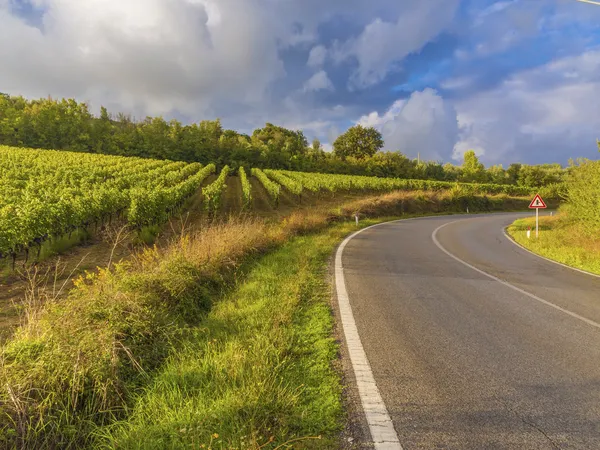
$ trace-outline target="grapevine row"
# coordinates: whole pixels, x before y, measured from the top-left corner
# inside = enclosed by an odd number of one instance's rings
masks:
[[[213,164],[204,168],[198,163],[190,164],[125,157],[12,148],[0,146],[0,257],[13,256],[34,246],[41,247],[42,243],[52,238],[68,234],[79,228],[100,224],[117,216],[125,217],[130,224],[137,227],[163,222],[195,191],[206,177],[215,170]]]
[[[280,171],[273,171],[288,177],[301,184],[303,188],[313,192],[326,191],[332,192],[345,191],[380,191],[403,190],[431,190],[435,191],[452,189],[458,186],[466,193],[475,194],[501,194],[526,196],[532,193],[530,188],[506,185],[463,183],[422,180],[417,180],[360,176]]]
[[[303,191],[303,187],[302,183],[298,181],[291,178],[285,174],[279,171],[266,169],[264,172],[267,175],[273,180],[278,183],[290,192],[296,195],[301,196]]]
[[[280,189],[280,185],[270,180],[265,173],[261,170],[257,168],[253,168],[251,174],[258,179],[263,186],[266,190],[269,196],[275,203],[277,206],[279,203]]]
[[[226,187],[226,181],[230,171],[230,167],[226,165],[222,170],[218,178],[212,183],[210,185],[203,189],[203,195],[205,203],[206,208],[209,213],[214,215],[219,209],[221,205],[222,195]]]
[[[240,167],[238,171],[242,188],[242,192],[243,208],[245,209],[249,208],[252,202],[252,192],[251,185],[245,170],[243,167]]]

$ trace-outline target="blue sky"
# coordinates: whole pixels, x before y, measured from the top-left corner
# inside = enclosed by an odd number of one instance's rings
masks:
[[[459,162],[465,150],[474,149],[486,164],[566,162],[572,157],[598,158],[595,140],[600,136],[600,13],[600,7],[571,0],[370,0],[36,0],[0,0],[0,91],[32,97],[72,97],[89,102],[94,110],[105,104],[112,112],[125,111],[135,116],[160,115],[189,122],[220,117],[225,126],[247,132],[268,122],[303,130],[309,138],[317,137],[328,147],[340,133],[357,122],[381,129],[388,150],[445,162]]]

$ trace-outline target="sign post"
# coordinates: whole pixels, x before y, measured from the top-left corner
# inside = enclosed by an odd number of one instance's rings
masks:
[[[542,209],[546,209],[547,207],[545,203],[539,194],[538,193],[528,207],[531,209],[535,209],[536,211],[536,238],[540,237],[539,236],[539,210]]]

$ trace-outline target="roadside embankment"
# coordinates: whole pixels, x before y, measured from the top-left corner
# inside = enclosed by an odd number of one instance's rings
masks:
[[[188,448],[192,446],[250,448],[276,447],[294,439],[309,439],[317,447],[330,445],[340,424],[341,404],[339,378],[331,369],[337,354],[331,338],[331,315],[328,290],[323,281],[327,258],[337,243],[356,226],[351,221],[354,214],[369,218],[459,212],[483,212],[526,208],[529,200],[504,196],[480,196],[451,192],[400,192],[367,198],[340,207],[335,211],[316,209],[293,213],[277,224],[260,219],[242,219],[214,225],[176,238],[169,246],[148,248],[131,259],[80,277],[66,299],[31,302],[35,307],[27,312],[30,319],[5,345],[0,356],[0,443],[7,448]]]
[[[539,238],[535,238],[535,218],[518,219],[507,230],[508,234],[519,244],[529,250],[541,256],[575,268],[600,275],[600,237],[592,235],[587,231],[586,227],[576,221],[569,220],[565,214],[560,214],[553,216],[541,216],[539,223]],[[531,237],[527,238],[527,229],[532,229]]]
[[[571,167],[565,183],[565,203],[561,205],[559,214],[552,217],[540,217],[540,237],[535,239],[535,232],[529,240],[526,235],[526,230],[530,228],[535,230],[535,218],[518,220],[506,230],[519,244],[537,254],[575,268],[594,273],[600,274],[600,161],[583,160],[576,166]]]

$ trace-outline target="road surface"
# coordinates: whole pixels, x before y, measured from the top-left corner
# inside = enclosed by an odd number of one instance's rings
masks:
[[[362,232],[347,243],[342,255],[345,284],[358,332],[375,380],[403,449],[600,449],[600,279],[548,262],[517,247],[504,236],[503,229],[522,213],[483,216],[447,216],[385,224]]]

